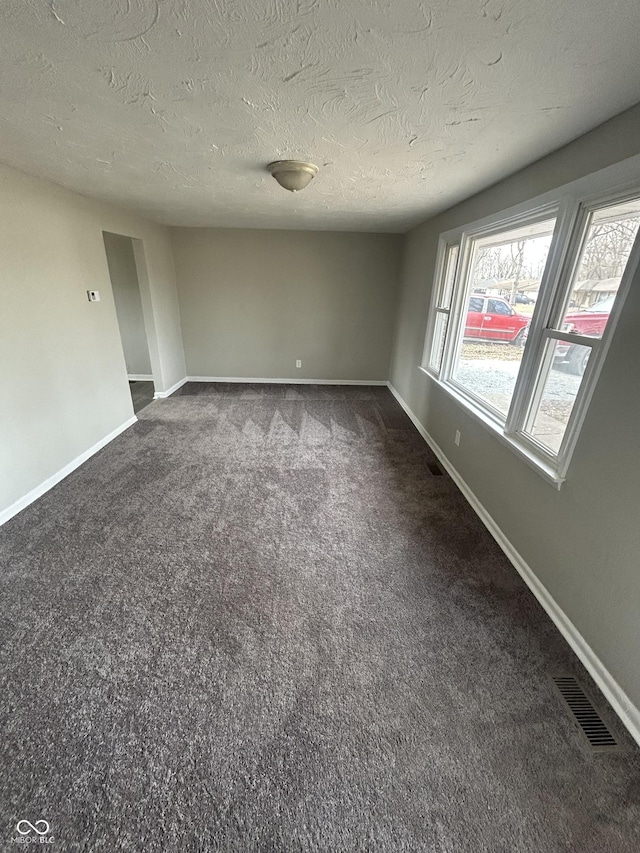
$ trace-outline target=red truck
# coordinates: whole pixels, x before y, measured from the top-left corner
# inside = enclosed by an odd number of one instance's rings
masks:
[[[601,337],[608,321],[615,299],[615,295],[598,302],[583,311],[566,314],[565,319],[564,331],[591,337]],[[580,375],[584,372],[590,352],[590,348],[559,343],[556,348],[556,360],[567,364],[569,372]]]
[[[470,295],[468,311],[466,317],[464,339],[476,339],[508,342],[517,346],[524,346],[526,334],[530,321],[530,317],[518,314],[504,298],[490,296],[480,293],[474,293]]]

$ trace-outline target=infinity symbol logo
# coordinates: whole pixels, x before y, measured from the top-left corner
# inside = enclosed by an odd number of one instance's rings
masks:
[[[39,835],[44,835],[50,832],[50,824],[45,820],[39,820],[34,824],[26,820],[20,820],[16,826],[16,831],[22,835],[29,834],[32,830]]]

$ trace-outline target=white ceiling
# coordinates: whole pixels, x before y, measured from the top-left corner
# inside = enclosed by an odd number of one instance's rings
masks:
[[[163,223],[182,225],[381,231],[402,231],[534,160],[640,100],[639,0],[585,0],[569,3],[553,0],[238,0],[2,0],[0,36],[0,160],[83,193],[127,206]],[[291,194],[280,188],[264,168],[271,160],[290,157],[308,159],[320,166],[320,173],[303,193]]]

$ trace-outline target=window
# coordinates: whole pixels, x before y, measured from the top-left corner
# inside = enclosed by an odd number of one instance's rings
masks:
[[[446,245],[442,274],[437,291],[435,303],[435,323],[433,335],[433,343],[430,349],[429,365],[434,372],[439,372],[441,365],[444,346],[448,324],[453,287],[459,251],[459,245]]]
[[[587,200],[576,193],[521,210],[512,217],[454,231],[442,237],[435,290],[422,367],[528,461],[557,483],[562,481],[629,282],[638,263],[640,218],[640,191]]]
[[[449,377],[462,393],[474,399],[500,419],[507,418],[519,373],[532,312],[516,312],[509,300],[514,299],[521,285],[534,286],[538,288],[548,255],[556,219],[546,216],[540,221],[534,219],[513,227],[502,227],[487,234],[470,235],[466,241],[467,270],[460,288],[464,291],[468,304],[463,328],[459,330],[460,340],[454,353]],[[471,295],[481,290],[501,293],[505,296]]]
[[[588,363],[607,327],[616,296],[600,300],[599,294],[618,291],[640,224],[640,199],[627,202],[584,211],[582,229],[583,237],[574,271],[566,277],[568,283],[559,301],[559,309],[543,333],[543,352],[539,373],[525,425],[525,434],[537,441],[548,451],[557,454],[561,449],[581,387],[586,382]]]

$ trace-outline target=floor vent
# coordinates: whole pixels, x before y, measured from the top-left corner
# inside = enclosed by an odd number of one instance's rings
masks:
[[[593,751],[599,752],[619,750],[619,746],[616,740],[585,693],[582,687],[574,676],[554,676],[553,681],[558,691],[572,714],[577,725],[586,738]]]
[[[428,467],[433,476],[442,476],[443,472],[438,463],[436,462],[428,462]]]

